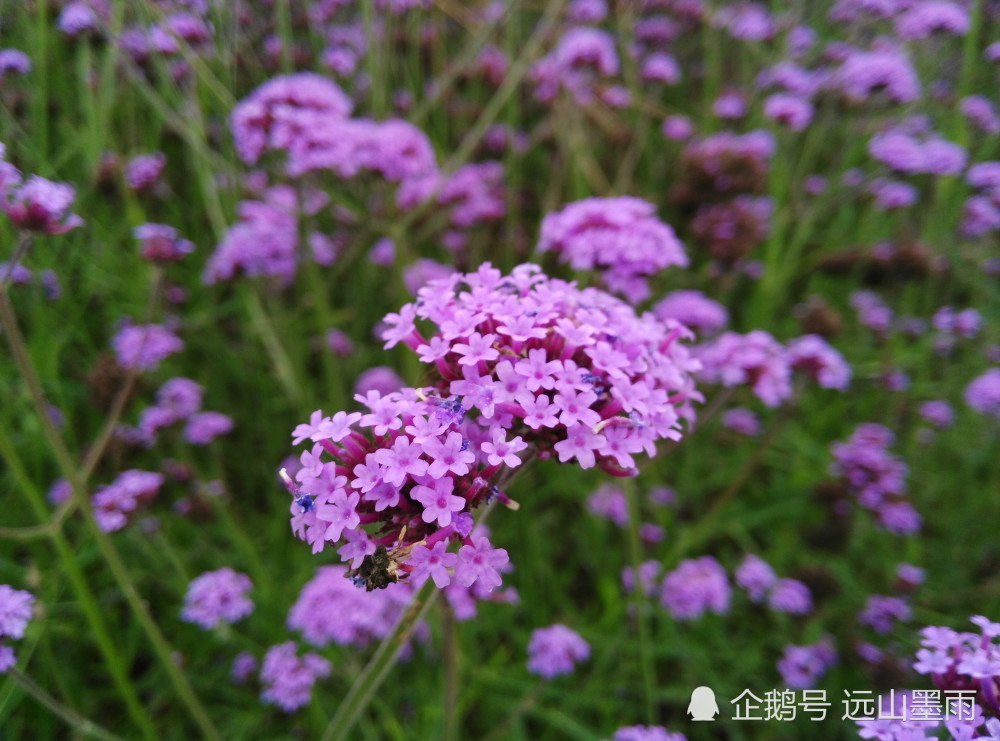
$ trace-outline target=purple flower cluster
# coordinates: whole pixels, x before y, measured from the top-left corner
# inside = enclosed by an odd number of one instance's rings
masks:
[[[124,174],[126,185],[131,189],[138,191],[146,191],[152,189],[159,182],[166,165],[166,156],[161,152],[156,152],[149,154],[137,155],[128,161],[125,166]]]
[[[284,283],[290,283],[300,260],[306,254],[319,265],[330,265],[336,259],[338,248],[334,240],[316,230],[307,229],[307,245],[301,245],[299,219],[317,215],[328,203],[328,196],[316,190],[307,190],[301,201],[291,186],[276,186],[265,190],[261,200],[242,201],[236,210],[240,220],[230,227],[206,265],[202,280],[209,284],[232,279],[240,271],[249,276],[275,277]]]
[[[199,626],[204,630],[214,629],[220,622],[232,624],[249,615],[254,610],[254,604],[246,595],[253,586],[249,577],[228,567],[203,573],[190,583],[184,601],[184,606],[181,611],[181,619]]]
[[[155,497],[164,481],[164,476],[159,473],[131,469],[120,474],[110,485],[97,487],[91,499],[95,520],[103,532],[112,532],[123,528],[140,505],[147,503]]]
[[[672,192],[673,199],[679,202],[692,205],[715,201],[726,197],[759,192],[764,188],[771,158],[776,148],[776,143],[769,131],[755,130],[739,136],[731,132],[721,132],[687,142],[681,154],[679,169],[679,183]]]
[[[909,60],[901,49],[889,45],[868,51],[853,50],[848,53],[840,66],[831,75],[830,84],[841,92],[850,102],[861,103],[878,92],[893,103],[902,104],[913,102],[920,96],[920,82]]]
[[[946,627],[929,626],[921,630],[921,647],[916,653],[916,660],[913,664],[914,670],[921,674],[929,674],[937,687],[943,690],[971,690],[977,693],[977,701],[991,716],[1000,713],[1000,640],[1000,623],[996,623],[983,616],[975,616],[970,619],[979,629],[978,633],[958,632]]]
[[[588,510],[594,515],[607,520],[623,528],[627,526],[629,518],[627,501],[623,491],[619,488],[608,484],[604,484],[591,494],[587,499],[586,505]]]
[[[163,325],[136,325],[127,320],[111,342],[119,366],[124,369],[134,371],[144,371],[155,370],[164,359],[182,349],[184,344],[176,335],[173,330]]]
[[[598,83],[610,84],[619,74],[619,61],[613,37],[605,31],[587,27],[580,27],[566,31],[551,52],[537,61],[530,70],[529,77],[535,85],[534,95],[539,101],[548,102],[554,100],[560,89],[566,90],[579,105],[589,105],[597,100],[599,93]]]
[[[679,340],[682,327],[668,328],[649,316],[640,318],[624,303],[595,289],[577,290],[574,285],[544,277],[535,266],[520,266],[507,278],[487,264],[474,274],[454,275],[420,289],[418,301],[386,317],[386,350],[402,341],[434,368],[438,379],[432,388],[356,397],[369,411],[324,416],[319,412],[293,432],[295,444],[310,438],[314,447],[302,454],[297,486],[289,480],[293,531],[319,552],[328,543],[348,542],[338,550],[344,560],[354,562],[351,574],[372,589],[407,576],[416,584],[430,577],[441,588],[455,579],[464,586],[498,587],[507,552],[491,547],[486,537],[470,537],[473,510],[494,496],[509,502],[491,481],[501,481],[528,456],[553,457],[625,476],[635,469],[634,453],[654,453],[657,438],[679,439],[680,416],[689,414],[690,399],[697,395],[689,374],[695,367]],[[428,340],[417,330],[417,319],[429,322],[436,331]],[[463,543],[457,554],[446,551],[450,539]],[[468,415],[478,409],[478,422]]]
[[[707,249],[712,256],[725,263],[732,265],[747,255],[750,250],[766,238],[769,231],[773,205],[770,198],[739,195],[732,200],[700,206],[691,222],[692,233]]]
[[[903,461],[888,451],[894,440],[894,434],[882,425],[874,424],[860,424],[845,442],[834,443],[831,448],[833,459],[830,470],[832,474],[843,477],[850,491],[861,506],[875,514],[881,527],[896,535],[907,535],[915,533],[920,528],[921,518],[905,498],[905,479],[908,469]]]
[[[466,229],[484,223],[497,221],[503,218],[505,211],[504,173],[502,163],[490,161],[481,163],[463,165],[447,178],[440,173],[434,172],[404,180],[397,191],[396,200],[401,210],[409,210],[433,197],[438,205],[450,208],[449,222],[453,228]]]
[[[878,633],[884,635],[890,632],[897,621],[905,621],[910,619],[912,612],[906,601],[902,598],[877,595],[870,595],[863,610],[858,615],[859,622],[871,628]]]
[[[267,704],[275,704],[285,712],[290,713],[308,703],[316,680],[328,676],[332,668],[329,661],[314,653],[308,653],[298,658],[295,642],[289,641],[270,647],[263,660],[259,676],[264,688],[261,694],[261,701]]]
[[[753,411],[740,407],[725,410],[721,416],[720,420],[723,426],[739,434],[751,437],[757,436],[761,430],[761,423],[759,418]]]
[[[703,363],[698,375],[700,380],[725,386],[747,385],[764,404],[774,408],[787,400],[792,394],[791,379],[793,371],[798,371],[821,386],[842,391],[846,389],[851,373],[850,368],[839,353],[817,335],[807,335],[791,340],[785,347],[764,330],[755,330],[745,335],[728,332],[709,342],[695,348],[695,355]]]
[[[315,73],[301,73],[276,77],[263,84],[235,107],[229,120],[237,152],[246,164],[254,164],[269,150],[287,154],[286,173],[294,178],[310,171],[331,171],[340,177],[351,178],[364,171],[373,172],[390,181],[398,181],[432,172],[436,169],[434,152],[426,135],[408,122],[394,119],[381,122],[349,118],[352,107],[351,101],[335,83]]]
[[[34,598],[29,592],[15,589],[7,585],[0,585],[0,674],[7,672],[16,662],[12,646],[6,645],[7,640],[18,640],[23,638],[27,625],[31,618]]]
[[[649,297],[649,289],[645,277],[671,266],[687,267],[688,262],[683,247],[671,228],[656,217],[654,205],[632,196],[612,198],[589,198],[569,204],[560,211],[548,214],[543,218],[537,252],[542,253],[552,251],[575,270],[599,270],[604,284],[608,289],[624,296],[632,303],[637,303]]]
[[[660,602],[675,620],[689,620],[699,618],[706,610],[721,615],[728,612],[731,594],[731,590],[725,569],[711,555],[682,561],[678,567],[664,576],[660,590]]]
[[[752,602],[761,602],[766,596],[771,610],[798,615],[807,614],[812,611],[812,598],[808,587],[800,581],[788,578],[779,579],[769,564],[753,554],[748,554],[736,570],[734,575],[736,584],[745,590]]]
[[[972,410],[981,415],[994,417],[1000,420],[1000,368],[991,368],[970,382],[964,390],[964,398],[966,403]]]
[[[590,646],[579,634],[562,624],[555,624],[545,628],[540,628],[533,631],[527,648],[529,658],[527,664],[528,671],[549,680],[572,672],[576,664],[587,659],[590,653]]]
[[[118,437],[134,443],[139,443],[149,447],[154,444],[159,430],[181,422],[186,422],[183,435],[187,441],[198,446],[206,445],[218,436],[230,432],[234,423],[227,415],[212,411],[200,412],[203,388],[191,379],[176,377],[165,382],[156,393],[156,404],[141,411],[136,428],[123,427],[118,430]]]
[[[26,231],[54,235],[63,234],[84,223],[78,215],[69,212],[75,197],[75,187],[66,183],[58,183],[33,175],[22,183],[19,172],[11,165],[3,160],[4,148],[0,143],[0,207],[16,228]]]
[[[828,668],[836,662],[837,657],[832,638],[827,635],[814,644],[801,646],[795,645],[785,645],[783,656],[777,663],[777,667],[786,686],[792,689],[807,689],[813,687],[820,677],[825,673]]]
[[[180,261],[186,255],[191,253],[194,249],[193,243],[180,237],[176,229],[167,225],[150,223],[145,223],[133,229],[133,236],[140,242],[139,249],[141,256],[148,261],[156,263],[166,263]]]
[[[931,135],[919,137],[906,131],[895,128],[877,134],[868,142],[868,152],[875,159],[897,172],[910,175],[929,174],[940,176],[956,176],[964,170],[967,160],[967,153],[962,147],[939,137]]]
[[[679,290],[668,294],[654,305],[651,310],[661,321],[675,320],[700,334],[711,335],[726,325],[729,319],[728,312],[724,306],[695,290]]]
[[[412,595],[412,588],[406,584],[390,584],[386,589],[368,593],[357,589],[345,578],[347,567],[334,565],[320,567],[313,578],[305,584],[288,614],[286,625],[288,629],[301,632],[303,639],[311,645],[322,648],[330,644],[364,646],[374,639],[382,638],[391,631]]]

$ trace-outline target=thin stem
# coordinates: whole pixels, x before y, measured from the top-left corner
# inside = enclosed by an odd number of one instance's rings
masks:
[[[762,439],[727,487],[717,499],[709,510],[696,526],[687,531],[677,540],[676,545],[665,560],[665,564],[671,565],[690,548],[698,544],[711,535],[717,519],[720,514],[740,491],[755,469],[763,455],[790,416],[796,405],[794,399],[783,406]]]
[[[61,530],[54,528],[48,533],[56,550],[63,569],[67,575],[106,665],[118,690],[122,695],[130,716],[147,741],[155,741],[158,737],[128,678],[123,660],[115,648],[109,632],[103,620],[94,595],[87,584],[73,551]],[[0,425],[0,454],[22,489],[39,519],[47,520],[49,513],[42,496],[28,476],[19,458],[4,432],[4,428]]]
[[[8,670],[9,677],[37,701],[63,720],[76,732],[106,741],[124,741],[121,737],[117,736],[58,701],[37,684],[29,677],[16,668],[12,668]]]
[[[446,600],[439,604],[443,646],[442,657],[444,668],[443,712],[444,718],[444,741],[453,741],[458,737],[457,733],[459,722],[458,703],[457,668],[457,627],[452,610]]]
[[[129,575],[123,560],[107,535],[97,526],[90,503],[67,446],[46,413],[47,405],[45,397],[14,315],[13,309],[5,292],[0,291],[0,320],[18,368],[27,385],[44,432],[61,472],[70,484],[76,505],[84,512],[87,526],[96,540],[103,557],[170,679],[178,695],[206,737],[221,740],[220,736],[186,678],[174,661],[172,649],[155,623]]]
[[[623,479],[622,484],[628,507],[628,543],[634,583],[633,595],[638,631],[638,646],[639,658],[642,675],[647,724],[651,725],[655,724],[655,692],[656,684],[652,648],[646,611],[646,597],[640,578],[641,550],[639,528],[639,508],[634,479]]]
[[[398,654],[440,592],[429,578],[413,595],[405,611],[390,634],[381,642],[376,652],[354,683],[321,737],[321,741],[343,741],[361,713],[367,706],[373,694],[385,679],[393,665]]]
[[[529,692],[527,692],[502,722],[493,729],[482,741],[494,741],[494,740],[508,737],[510,726],[531,710],[543,685],[543,680],[539,679]]]

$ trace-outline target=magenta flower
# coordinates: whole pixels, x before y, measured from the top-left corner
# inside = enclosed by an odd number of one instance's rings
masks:
[[[408,563],[414,567],[410,575],[410,580],[415,586],[419,586],[430,577],[439,589],[448,585],[451,580],[448,569],[454,567],[458,561],[458,554],[446,552],[447,542],[441,539],[431,548],[420,546],[415,547]]]
[[[450,478],[438,478],[433,481],[431,486],[418,485],[413,488],[410,493],[411,498],[422,504],[424,508],[421,516],[424,522],[429,523],[435,522],[441,527],[445,527],[451,524],[453,513],[461,512],[465,507],[466,501],[463,497],[453,495],[454,485],[454,480]]]
[[[75,190],[73,186],[65,183],[56,183],[34,175],[17,188],[8,191],[0,202],[0,206],[14,225],[19,229],[51,235],[63,234],[84,223],[80,217],[68,212],[75,198]]]
[[[590,653],[589,644],[577,633],[564,625],[555,624],[546,628],[537,629],[533,632],[527,648],[529,657],[527,665],[528,671],[549,680],[557,676],[571,673],[576,663],[586,660]]]
[[[232,624],[249,615],[254,609],[253,602],[245,595],[252,587],[250,578],[225,566],[218,570],[204,573],[190,583],[181,613],[182,620],[196,624],[205,630],[213,629],[221,622]]]
[[[469,587],[476,583],[482,590],[491,591],[500,585],[502,581],[499,570],[510,561],[505,549],[494,549],[486,537],[475,538],[473,545],[463,545],[458,552],[458,562],[455,568],[455,578],[463,587]]]
[[[312,689],[317,679],[328,676],[331,671],[331,665],[327,660],[314,653],[307,653],[301,658],[297,657],[296,647],[293,640],[271,647],[264,656],[260,672],[260,680],[264,688],[261,694],[262,703],[278,705],[287,714],[309,703]]]

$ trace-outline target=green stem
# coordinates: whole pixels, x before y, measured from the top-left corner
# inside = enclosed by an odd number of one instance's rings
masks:
[[[440,612],[443,648],[442,653],[442,662],[444,666],[444,684],[443,701],[444,731],[443,735],[444,741],[454,741],[458,736],[459,717],[458,706],[457,635],[457,625],[450,605],[445,601],[440,603]]]
[[[92,736],[103,741],[124,741],[121,737],[115,735],[58,701],[17,668],[11,668],[8,672],[9,676],[23,689],[37,701],[57,716],[63,720],[76,732],[88,736]]]
[[[34,369],[6,292],[0,291],[0,319],[19,370],[28,387],[44,432],[62,474],[70,484],[77,507],[84,512],[86,524],[96,541],[103,557],[170,679],[178,695],[206,737],[215,740],[221,741],[221,737],[183,674],[173,659],[173,651],[150,614],[129,575],[123,560],[108,536],[97,525],[91,506],[68,449],[46,412],[47,406],[43,390]]]
[[[380,644],[375,654],[355,681],[334,717],[322,735],[321,741],[343,741],[376,690],[385,679],[395,662],[397,655],[440,592],[429,578],[413,595],[406,609],[391,632]]]
[[[655,724],[655,692],[656,686],[652,647],[646,610],[646,596],[640,581],[641,550],[639,528],[639,507],[634,479],[625,479],[621,482],[628,506],[628,543],[634,583],[633,598],[635,607],[638,632],[638,646],[639,658],[642,675],[647,724],[651,725]]]
[[[277,379],[284,390],[288,399],[297,405],[301,402],[301,385],[297,382],[292,364],[287,353],[281,343],[272,321],[264,309],[259,296],[253,287],[242,289],[242,296],[246,310],[274,366]]]
[[[61,530],[51,527],[47,533],[55,547],[63,569],[68,577],[107,667],[117,688],[124,700],[131,718],[147,741],[155,741],[158,736],[139,700],[132,685],[127,676],[123,660],[115,648],[94,596],[87,584],[73,551]],[[26,472],[20,459],[7,437],[3,426],[0,426],[0,454],[28,499],[37,516],[44,521],[48,521],[49,513],[43,497]]]

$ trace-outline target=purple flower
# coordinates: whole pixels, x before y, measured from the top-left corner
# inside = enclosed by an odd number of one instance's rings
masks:
[[[156,152],[149,154],[136,155],[125,164],[125,180],[128,187],[136,191],[148,190],[158,182],[166,165],[166,156],[161,152]]]
[[[543,102],[551,102],[561,88],[565,89],[579,105],[587,105],[594,102],[597,90],[594,83],[603,78],[611,78],[619,73],[619,62],[613,37],[603,30],[583,27],[569,29],[562,36],[553,50],[534,64],[529,73],[529,79],[535,84],[534,97]]]
[[[968,384],[964,391],[964,399],[967,405],[978,414],[1000,418],[1000,368],[991,368]]]
[[[787,346],[787,355],[792,369],[803,373],[812,379],[821,387],[844,391],[848,387],[852,371],[839,352],[830,346],[827,342],[817,335],[804,335],[789,342]]]
[[[588,659],[590,652],[589,645],[579,634],[562,624],[555,624],[545,628],[540,628],[533,631],[527,649],[529,657],[527,665],[528,671],[549,680],[558,676],[571,673],[576,663]]]
[[[635,303],[647,297],[649,292],[644,278],[673,265],[684,267],[689,263],[683,247],[670,227],[657,219],[654,205],[636,198],[620,197],[616,198],[589,198],[569,204],[562,210],[545,216],[537,249],[539,253],[554,251],[575,270],[599,270],[606,286]]]
[[[966,9],[955,3],[942,0],[924,0],[912,4],[900,13],[895,22],[896,34],[902,39],[911,40],[922,39],[936,33],[962,36],[968,32],[970,25],[970,18]]]
[[[8,638],[18,640],[23,638],[27,625],[31,618],[31,607],[34,602],[34,598],[29,592],[15,589],[7,585],[0,585],[0,638]]]
[[[912,613],[906,602],[900,598],[877,595],[870,595],[865,607],[858,616],[859,622],[870,627],[880,634],[886,634],[890,632],[895,622],[909,620]]]
[[[784,125],[793,131],[800,131],[806,127],[812,119],[814,111],[813,105],[807,100],[797,96],[779,93],[769,96],[764,103],[764,115],[768,118]]]
[[[234,657],[231,665],[230,674],[231,680],[236,684],[244,684],[252,673],[257,670],[257,660],[249,651],[242,651]]]
[[[760,602],[768,591],[777,583],[777,578],[771,566],[754,554],[747,554],[735,572],[735,583],[746,591],[752,602]]]
[[[158,407],[168,412],[173,419],[185,419],[196,413],[201,408],[203,388],[192,380],[187,378],[177,377],[169,380],[162,385],[156,393],[156,398]]]
[[[954,420],[954,412],[951,406],[947,401],[941,400],[923,402],[918,408],[918,412],[923,419],[930,424],[940,429],[945,429],[951,426]]]
[[[314,653],[307,653],[300,659],[296,654],[296,647],[293,640],[270,647],[264,657],[260,673],[260,680],[264,687],[261,696],[261,701],[266,704],[276,704],[287,714],[309,703],[311,692],[316,680],[328,676],[331,671],[331,665],[327,660]]]
[[[719,303],[706,297],[701,292],[692,290],[678,290],[669,294],[652,307],[653,313],[662,320],[673,319],[701,334],[712,334],[726,325],[729,319],[727,310]]]
[[[813,609],[811,594],[807,586],[799,581],[787,578],[778,580],[771,589],[768,595],[768,603],[772,610],[798,615],[808,614]]]
[[[183,343],[172,330],[162,325],[135,325],[127,322],[112,340],[112,347],[116,354],[118,365],[124,369],[138,371],[155,370],[165,358],[183,348]]]
[[[446,553],[447,541],[441,539],[431,548],[420,546],[414,547],[409,563],[413,568],[409,580],[416,586],[423,584],[429,577],[439,589],[448,585],[452,580],[447,569],[455,567],[458,562],[458,555],[454,553]]]
[[[441,528],[451,525],[453,514],[460,512],[465,508],[466,502],[464,498],[452,494],[454,487],[454,480],[450,478],[438,478],[433,480],[431,486],[418,485],[413,488],[410,493],[411,498],[423,505],[422,520],[428,523],[436,522]]]
[[[140,253],[144,259],[158,263],[176,262],[194,250],[194,245],[189,241],[180,237],[173,227],[161,224],[145,223],[133,229],[133,236],[140,241]]]
[[[95,490],[91,500],[95,520],[103,532],[110,532],[119,530],[127,524],[129,516],[137,509],[139,505],[152,499],[158,492],[164,481],[163,474],[132,469],[120,474],[111,484],[99,487]]]
[[[739,434],[753,437],[758,435],[761,430],[761,425],[759,417],[753,412],[744,408],[734,408],[728,410],[721,415],[721,423],[727,428]]]
[[[772,336],[761,330],[755,330],[745,335],[727,332],[710,342],[697,347],[695,355],[702,362],[702,368],[698,373],[699,378],[711,383],[720,383],[726,387],[748,384],[757,396],[769,407],[776,407],[790,397],[792,392],[790,381],[791,369],[787,352]]]
[[[455,575],[456,581],[465,587],[469,587],[476,583],[480,589],[489,592],[501,585],[500,569],[509,562],[507,551],[503,549],[494,549],[486,537],[474,538],[474,545],[463,545],[458,551],[458,562],[455,568]]]
[[[720,564],[710,555],[697,559],[686,559],[676,569],[665,576],[661,584],[660,601],[675,620],[687,620],[699,618],[706,610],[722,615],[728,611],[731,590],[726,573]]]
[[[358,588],[346,576],[347,568],[343,566],[324,566],[317,569],[315,576],[305,584],[288,614],[286,625],[288,629],[301,632],[303,639],[312,645],[321,648],[332,643],[364,647],[371,641],[388,635],[405,608],[413,589],[406,584],[390,584],[386,589],[369,592]]]
[[[21,76],[27,75],[31,69],[31,63],[29,57],[23,52],[19,50],[7,48],[8,49],[0,49],[0,83],[2,83],[8,73],[12,73]]]
[[[405,385],[403,381],[394,370],[386,366],[375,366],[366,370],[360,375],[355,383],[354,391],[355,395],[367,396],[370,391],[377,391],[383,396],[395,391],[401,390]]]
[[[909,61],[900,49],[883,48],[871,51],[853,51],[849,53],[841,66],[833,75],[832,81],[851,101],[862,102],[877,91],[882,91],[889,100],[902,104],[912,102],[918,98],[920,93],[919,81]]]
[[[20,229],[52,235],[63,234],[84,223],[76,214],[68,213],[75,198],[75,190],[73,186],[65,183],[56,183],[34,175],[18,187],[0,194],[0,206],[14,225]]]
[[[600,487],[587,498],[586,505],[588,510],[596,516],[610,521],[622,528],[626,527],[629,519],[628,506],[624,493],[621,489],[606,483]]]
[[[776,664],[786,686],[792,689],[807,689],[813,687],[817,681],[836,660],[836,653],[833,646],[832,638],[826,636],[814,644],[802,646],[786,645],[782,657]]]
[[[185,598],[181,616],[182,620],[196,624],[206,631],[217,626],[219,622],[234,623],[250,614],[254,608],[253,602],[245,595],[253,586],[248,576],[225,567],[215,571],[205,572],[190,583]]]
[[[226,415],[218,412],[209,411],[194,414],[189,418],[184,429],[184,438],[193,445],[203,446],[208,444],[217,437],[231,431],[233,427],[233,420]]]
[[[688,117],[681,115],[673,115],[665,118],[661,126],[661,133],[666,139],[674,141],[683,141],[689,138],[693,132],[693,125]]]

